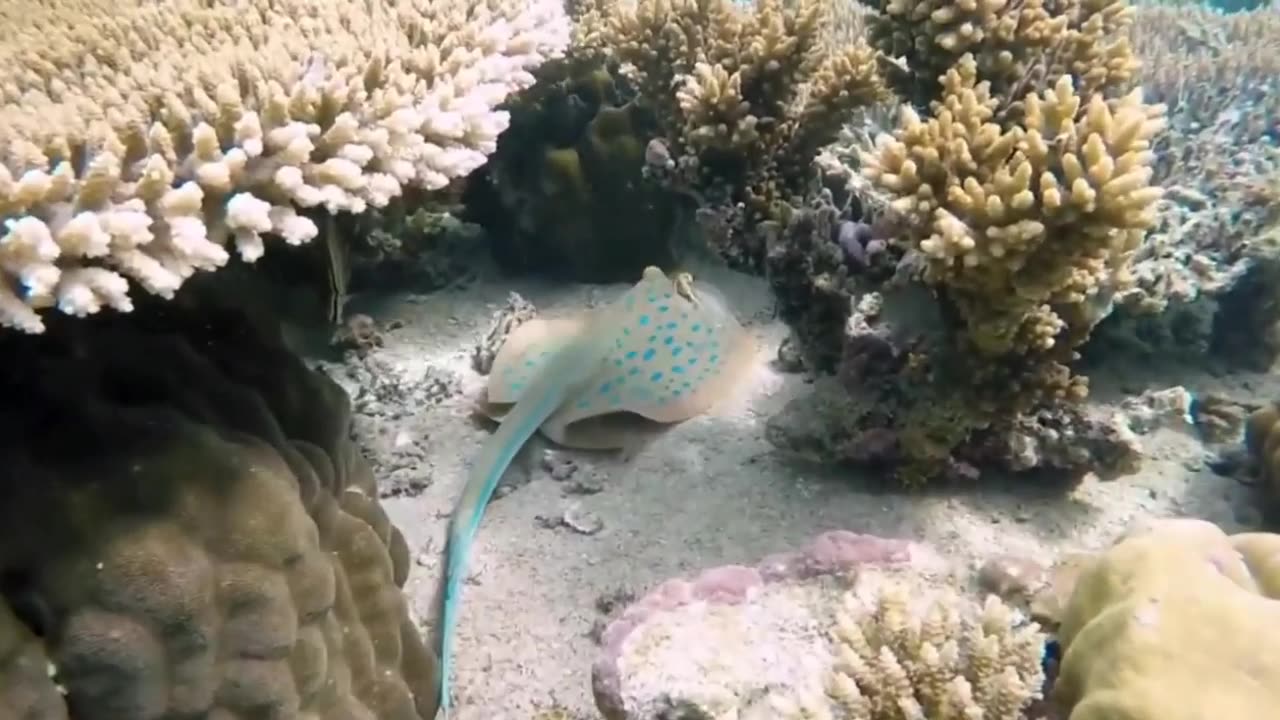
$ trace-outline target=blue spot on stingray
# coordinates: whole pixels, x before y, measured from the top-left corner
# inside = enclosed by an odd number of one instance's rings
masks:
[[[623,342],[620,338],[615,341],[615,348],[620,349],[623,347]]]
[[[628,371],[628,375],[631,376],[637,375],[639,372],[639,368],[635,367],[633,367]]]
[[[609,402],[610,406],[614,406],[615,407],[621,405],[622,401],[622,397],[619,395],[615,395],[610,398]]]
[[[576,405],[577,409],[587,409],[589,406],[589,402],[585,399],[577,402]]]
[[[612,387],[612,382],[606,382],[601,385],[599,390],[600,394],[608,394]]]
[[[698,331],[702,328],[701,323],[694,323],[691,327],[691,331],[696,332]]]
[[[536,363],[535,362],[534,360],[526,360],[524,364],[525,366],[530,368],[534,367]],[[510,372],[509,368],[507,372]]]
[[[685,381],[681,384],[683,388],[687,389],[691,388],[691,384],[689,381]]]
[[[717,362],[719,358],[718,354],[713,354],[709,356],[709,362],[713,363],[713,364]]]
[[[643,314],[639,316],[638,323],[641,326],[646,326],[650,323],[650,318],[648,314]]]
[[[520,382],[510,383],[510,389],[513,391],[518,391],[524,388],[524,383]]]
[[[641,358],[645,361],[649,361],[655,356],[656,352],[653,348],[647,348]]]
[[[680,355],[683,349],[683,348],[678,346],[671,349],[671,353],[674,358]]]
[[[689,358],[687,362],[688,365],[691,366],[695,365],[697,362],[697,358]]]
[[[628,351],[625,355],[626,359],[633,359],[637,356],[637,352],[633,350],[632,351]]]
[[[672,395],[676,397],[678,397],[682,395],[682,391],[680,389],[676,389],[672,391]]]
[[[674,321],[666,323],[666,328],[670,330],[673,330],[679,325],[675,322]]]
[[[613,381],[616,385],[621,386],[625,384],[625,376],[619,375]]]
[[[618,367],[622,367],[624,363],[622,359],[615,359],[614,364]]]
[[[667,336],[664,340],[664,344],[667,345],[671,345],[674,341],[675,338],[672,336]]]
[[[662,296],[666,299],[671,299],[672,297],[672,293],[668,292],[667,292]]]
[[[659,305],[658,309],[660,313],[665,313],[669,311],[669,306],[667,305]]]
[[[707,327],[705,331],[706,335],[710,335],[714,334],[714,328],[712,327]]]
[[[655,382],[659,381],[663,376],[662,372],[658,371],[653,373],[650,377],[650,381]]]
[[[625,336],[630,336],[631,334],[631,329],[629,328],[624,327],[622,331]]]
[[[652,303],[652,302],[656,302],[657,298],[657,294],[651,293],[647,296],[648,301]]]
[[[657,338],[656,334],[648,336],[648,342],[651,343],[655,342]]]
[[[672,372],[678,374],[684,374],[685,368],[681,366],[677,365],[672,367]]]

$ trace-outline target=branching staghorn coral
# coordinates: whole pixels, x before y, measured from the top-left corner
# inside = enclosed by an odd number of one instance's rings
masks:
[[[655,111],[668,145],[668,168],[679,180],[717,202],[744,203],[749,214],[767,216],[774,201],[789,201],[802,194],[812,175],[811,165],[820,148],[833,141],[854,110],[881,99],[885,92],[877,73],[875,53],[863,41],[831,43],[832,0],[767,0],[742,6],[729,0],[630,0],[618,3],[584,0],[574,10],[577,21],[575,52],[619,62],[638,88],[640,99]]]
[[[1013,100],[1038,85],[1068,72],[1078,78],[1077,91],[1084,95],[1130,81],[1137,69],[1127,32],[1132,23],[1132,9],[1114,0],[926,0],[863,0],[877,12],[867,19],[872,45],[891,58],[900,59],[906,66],[889,76],[899,94],[922,106],[938,98],[941,77],[966,54],[973,55],[982,78],[992,84],[992,94]]]
[[[1034,623],[1018,625],[1015,612],[993,595],[980,607],[954,593],[941,593],[922,606],[914,607],[907,585],[889,584],[879,590],[872,607],[853,593],[847,593],[831,634],[836,660],[824,691],[792,696],[775,695],[769,703],[779,719],[792,720],[962,720],[1021,720],[1032,702],[1041,698],[1044,679],[1041,658],[1045,636]]]
[[[1122,38],[1085,45],[1105,29],[1127,29],[1132,10],[1123,1],[1066,3],[1052,26],[1062,32],[1043,67],[1062,73],[1046,79],[1047,87],[1028,79],[1033,92],[1001,95],[983,73],[978,54],[965,53],[941,78],[942,94],[924,120],[911,107],[904,107],[898,131],[878,137],[875,150],[863,156],[864,174],[895,199],[891,203],[902,223],[900,241],[921,256],[924,280],[938,289],[954,307],[963,325],[962,348],[975,355],[979,382],[999,389],[1005,409],[1028,408],[1045,399],[1081,398],[1088,391],[1085,379],[1072,377],[1065,366],[1096,323],[1109,312],[1112,295],[1132,281],[1126,265],[1155,220],[1155,205],[1162,191],[1152,185],[1152,140],[1163,126],[1162,106],[1144,103],[1140,89],[1121,95],[1137,62],[1112,50],[1129,46]],[[1023,82],[1008,87],[1008,93],[1021,93]],[[1094,89],[1078,93],[1076,85]]]
[[[571,29],[558,0],[440,0],[175,2],[24,0],[0,8],[5,33],[0,52],[0,324],[31,332],[44,330],[39,311],[50,306],[73,315],[88,315],[105,306],[128,312],[130,280],[160,297],[171,297],[196,270],[213,270],[229,261],[228,242],[250,263],[263,253],[263,235],[275,235],[292,244],[308,242],[320,229],[299,211],[354,212],[385,205],[408,189],[437,190],[483,164],[509,119],[497,106],[512,93],[533,83],[532,68],[565,50]]]

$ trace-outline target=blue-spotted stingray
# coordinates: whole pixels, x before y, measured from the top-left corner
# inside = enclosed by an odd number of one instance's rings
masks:
[[[469,550],[486,507],[501,478],[525,443],[539,430],[558,444],[577,448],[604,449],[628,447],[634,421],[670,426],[705,412],[737,387],[755,354],[754,342],[736,319],[728,302],[709,286],[694,287],[691,276],[682,273],[670,278],[657,267],[648,267],[640,282],[612,303],[569,318],[527,321],[510,335],[495,358],[488,385],[486,402],[501,422],[470,468],[467,483],[451,517],[438,606],[437,639],[441,662],[441,708],[448,719],[452,642]]]

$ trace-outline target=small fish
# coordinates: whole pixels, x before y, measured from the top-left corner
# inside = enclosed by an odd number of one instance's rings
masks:
[[[505,342],[493,364],[486,393],[488,410],[502,421],[470,468],[468,481],[451,517],[436,611],[437,648],[441,659],[441,708],[448,719],[452,644],[469,550],[486,507],[504,472],[530,437],[538,430],[555,442],[570,447],[601,449],[627,448],[639,425],[668,427],[705,412],[736,389],[755,355],[755,342],[736,319],[728,302],[710,287],[693,285],[691,276],[679,273],[674,280],[655,267],[648,267],[641,281],[610,305],[595,308],[569,319],[533,319],[519,326]]]

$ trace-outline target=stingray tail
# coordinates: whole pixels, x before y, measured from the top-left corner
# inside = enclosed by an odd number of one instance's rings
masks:
[[[487,505],[503,476],[524,444],[560,406],[568,391],[566,384],[535,383],[504,419],[497,431],[489,438],[470,470],[467,483],[451,517],[440,590],[437,594],[437,641],[440,660],[440,709],[445,720],[449,718],[449,693],[453,634],[459,610],[461,587],[467,572],[467,561],[471,545]]]

